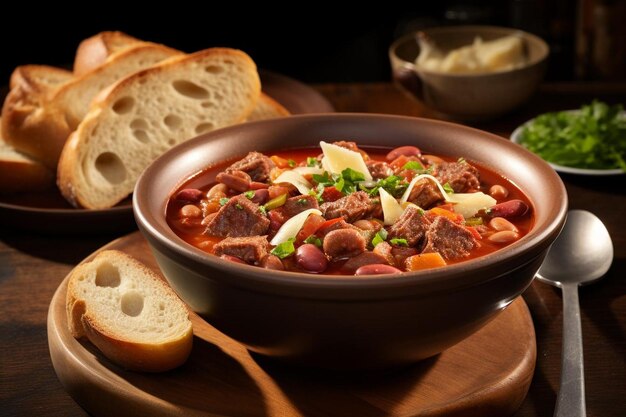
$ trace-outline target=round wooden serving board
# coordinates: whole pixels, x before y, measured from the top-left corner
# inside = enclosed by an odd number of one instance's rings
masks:
[[[246,349],[192,314],[195,338],[192,354],[186,364],[176,370],[159,374],[140,373],[127,371],[113,364],[88,342],[75,340],[68,331],[65,308],[66,279],[53,296],[48,315],[48,336],[50,353],[55,370],[64,387],[77,402],[94,416],[316,416],[445,416],[503,416],[512,414],[524,399],[532,378],[536,356],[534,327],[527,307],[521,297],[481,330],[459,344],[436,356],[406,368],[373,372],[345,373],[286,367],[257,356],[251,356]],[[157,271],[156,264],[144,239],[136,232],[111,243],[102,249],[117,249],[129,253]]]

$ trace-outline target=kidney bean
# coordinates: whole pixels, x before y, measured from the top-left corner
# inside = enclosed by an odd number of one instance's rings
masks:
[[[328,267],[328,261],[324,253],[316,246],[312,244],[304,244],[297,248],[295,258],[296,256],[296,261],[299,267],[309,272],[321,273]]]
[[[197,203],[203,198],[204,194],[201,190],[189,188],[190,189],[184,189],[177,193],[175,199],[182,202]]]
[[[402,273],[402,271],[392,266],[384,264],[371,264],[362,266],[356,270],[355,275],[370,275],[391,274],[398,274]]]
[[[436,156],[432,155],[423,155],[422,158],[424,160],[430,165],[436,164],[440,164],[446,161]]]
[[[187,204],[180,209],[179,216],[182,218],[198,218],[202,217],[202,210],[196,206],[191,204]]]
[[[284,266],[281,260],[277,256],[269,254],[261,260],[261,266],[266,269],[277,270],[284,270]]]
[[[377,231],[381,229],[382,225],[376,221],[360,219],[354,222],[353,225],[363,230],[370,230]]]
[[[487,238],[490,242],[497,243],[509,243],[514,241],[519,238],[519,234],[513,231],[505,230],[503,231],[499,231],[494,233]]]
[[[491,186],[489,190],[489,195],[495,199],[498,200],[502,200],[506,198],[508,196],[509,192],[504,186],[496,184],[496,185]]]
[[[228,188],[225,184],[220,183],[213,186],[207,193],[207,199],[211,201],[216,201],[227,196]]]
[[[249,189],[254,190],[264,189],[268,189],[269,188],[269,184],[261,183],[263,182],[252,181],[249,186]]]
[[[527,213],[529,208],[527,204],[520,200],[514,199],[516,200],[512,200],[497,204],[487,210],[487,214],[493,217],[500,217],[507,218],[518,217],[522,216]]]
[[[241,264],[245,264],[245,262],[239,258],[237,258],[237,257],[225,254],[224,254],[220,256],[220,258],[228,261]]]
[[[493,217],[489,222],[489,226],[493,229],[497,231],[509,231],[518,232],[518,230],[515,225],[514,225],[510,222],[504,218],[500,217]]]
[[[420,149],[414,146],[402,146],[397,148],[396,148],[389,152],[386,157],[387,161],[393,161],[402,155],[407,156],[415,156],[420,157],[421,153]]]
[[[251,182],[250,176],[246,173],[242,171],[233,171],[229,173],[224,172],[220,172],[216,177],[217,181],[224,184],[229,188],[236,191],[241,192],[247,191]]]
[[[254,195],[251,199],[252,202],[256,203],[261,205],[266,203],[268,201],[269,197],[269,191],[266,189],[258,189],[254,191]]]

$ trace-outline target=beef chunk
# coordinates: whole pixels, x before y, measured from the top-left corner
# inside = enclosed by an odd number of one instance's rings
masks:
[[[251,152],[241,160],[234,163],[224,171],[227,173],[231,173],[235,171],[242,171],[246,173],[251,177],[252,181],[263,182],[268,182],[270,170],[276,166],[269,157],[257,152]]]
[[[329,232],[325,237],[323,241],[323,248],[326,255],[333,259],[341,259],[353,257],[365,251],[366,249],[366,242],[362,235],[356,230],[350,228],[348,229],[340,229]]]
[[[445,260],[468,256],[471,250],[475,247],[477,243],[471,232],[461,226],[454,223],[445,217],[439,216],[434,220],[426,233],[426,243],[422,253],[436,252],[440,253]]]
[[[455,193],[463,193],[469,190],[476,190],[480,188],[479,174],[476,168],[466,162],[455,162],[449,163],[445,162],[437,165],[435,174],[434,176],[443,184],[449,183]]]
[[[284,214],[286,219],[293,217],[299,213],[309,209],[318,209],[319,207],[318,203],[315,197],[310,195],[300,195],[288,199],[283,206],[278,209]]]
[[[366,163],[368,169],[370,173],[374,179],[383,179],[393,175],[394,171],[389,165],[388,163],[380,161],[375,161],[371,160]]]
[[[227,237],[214,246],[214,252],[216,256],[227,255],[233,256],[251,264],[257,264],[268,255],[268,250],[269,244],[266,236],[252,236],[250,237]]]
[[[391,249],[391,253],[393,260],[392,264],[400,268],[404,268],[405,262],[408,257],[419,254],[419,252],[416,248],[410,247],[394,247]]]
[[[429,208],[439,201],[441,201],[443,198],[439,189],[430,179],[425,178],[416,182],[407,200],[425,209]]]
[[[366,251],[356,256],[351,258],[342,266],[341,271],[343,273],[350,274],[354,274],[361,266],[373,264],[388,264],[387,259],[383,256],[377,253],[370,251]]]
[[[347,222],[351,223],[362,218],[369,217],[381,207],[379,202],[372,200],[364,191],[358,191],[358,192],[351,194],[332,202],[323,203],[320,208],[325,218],[329,219],[343,217]]]
[[[393,247],[387,242],[383,242],[379,243],[374,247],[373,252],[381,256],[382,257],[387,261],[383,263],[394,264],[394,259],[392,253]]]
[[[430,225],[430,221],[427,219],[422,210],[414,206],[408,206],[400,217],[388,230],[388,239],[397,238],[402,238],[407,240],[408,246],[417,246],[423,238]]]
[[[250,236],[256,236],[266,234],[270,224],[270,220],[261,213],[258,205],[254,203],[244,196],[240,195],[230,199],[207,224],[204,234],[211,236],[229,237]]]

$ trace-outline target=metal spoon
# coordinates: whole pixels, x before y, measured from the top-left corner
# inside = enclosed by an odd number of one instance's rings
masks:
[[[563,293],[563,339],[561,380],[554,417],[586,417],[582,336],[578,295],[578,286],[590,283],[600,278],[608,271],[613,259],[613,245],[607,229],[598,217],[588,211],[578,210],[570,210],[564,228],[550,249],[537,275],[539,280],[561,288]]]

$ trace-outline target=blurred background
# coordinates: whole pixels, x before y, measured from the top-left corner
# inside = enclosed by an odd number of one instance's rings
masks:
[[[431,2],[414,2],[412,7],[386,2],[376,2],[373,8],[342,5],[341,12],[334,3],[299,3],[289,9],[251,8],[242,4],[222,4],[216,8],[210,2],[202,3],[181,1],[130,7],[123,4],[84,3],[81,9],[64,9],[58,4],[41,7],[31,4],[13,5],[14,10],[4,10],[0,31],[3,53],[0,62],[0,85],[6,85],[14,66],[31,63],[70,66],[79,41],[104,30],[120,30],[139,38],[161,43],[189,52],[213,46],[239,47],[249,53],[261,68],[278,72],[311,83],[389,81],[390,77],[387,49],[393,40],[407,32],[434,26],[469,24],[487,24],[519,28],[541,36],[549,43],[551,50],[547,81],[587,80],[626,81],[626,0],[554,0],[454,1],[440,0]]]

